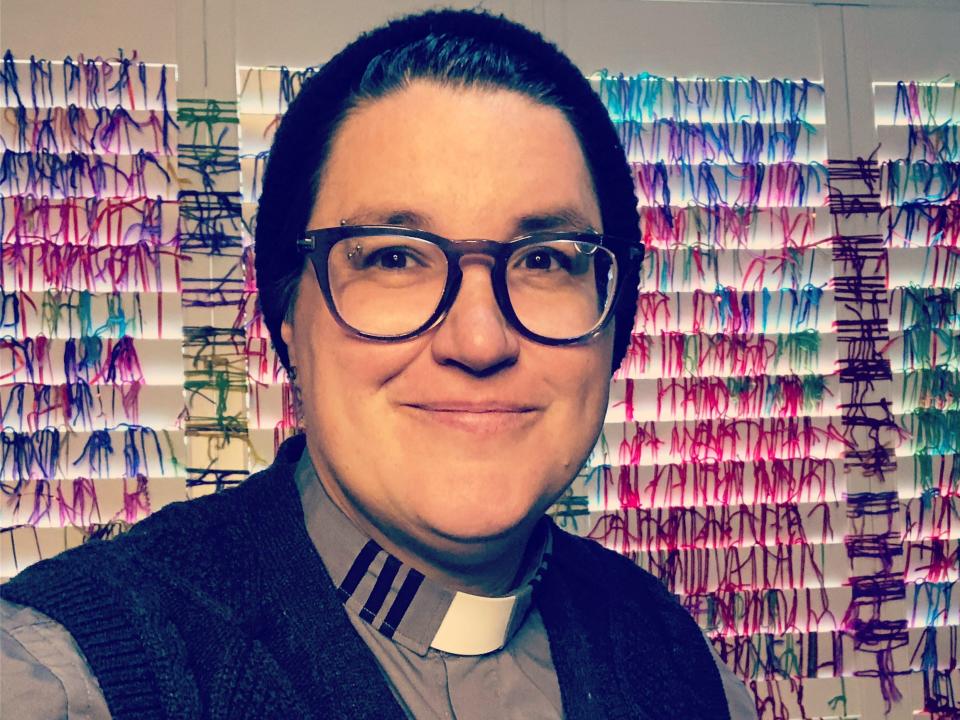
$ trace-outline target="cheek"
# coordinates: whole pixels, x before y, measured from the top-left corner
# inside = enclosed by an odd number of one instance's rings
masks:
[[[302,280],[295,310],[292,329],[291,360],[295,363],[305,422],[310,429],[316,428],[318,422],[328,426],[327,415],[352,406],[349,395],[353,390],[350,370],[357,367],[350,362],[350,339],[335,322],[326,306],[319,288],[313,278],[305,276]]]
[[[612,362],[613,336],[611,332],[604,335],[598,351],[592,357],[586,372],[584,409],[586,409],[585,416],[581,422],[588,426],[593,434],[591,445],[596,441],[596,437],[601,432],[608,408],[611,378],[610,369]],[[593,415],[587,415],[592,409]]]
[[[558,420],[565,425],[557,430],[567,437],[572,445],[571,450],[578,453],[581,445],[592,445],[600,431],[606,414],[610,387],[610,369],[612,353],[612,343],[601,336],[595,345],[567,348],[560,350],[563,354],[552,357],[543,357],[538,360],[540,368],[554,368],[546,377],[552,386],[552,391],[564,410]]]
[[[303,283],[296,307],[292,348],[296,359],[298,380],[305,419],[319,431],[346,435],[343,426],[350,425],[350,435],[377,431],[385,400],[381,391],[391,379],[402,372],[422,350],[423,342],[388,344],[374,343],[352,336],[337,324],[326,305],[318,286],[314,283]]]
[[[579,396],[588,403],[587,409],[597,409],[600,405],[605,412],[610,386],[612,357],[613,347],[613,331],[608,329],[589,345],[578,348],[579,353],[575,359],[576,369],[570,372],[571,376],[582,378],[579,384]],[[571,395],[578,394],[571,389]]]

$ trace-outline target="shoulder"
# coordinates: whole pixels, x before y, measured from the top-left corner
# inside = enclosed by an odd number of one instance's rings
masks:
[[[141,521],[125,532],[110,539],[93,538],[83,544],[29,566],[8,582],[1,591],[5,594],[36,576],[67,572],[75,567],[80,572],[90,573],[110,567],[118,570],[129,562],[136,567],[158,561],[171,566],[188,566],[212,546],[210,541],[229,533],[230,503],[217,494],[195,499],[171,503]]]
[[[0,599],[0,697],[17,709],[17,717],[25,720],[55,717],[68,717],[80,720],[107,720],[110,714],[100,688],[76,642],[63,626],[33,608],[20,605]]]
[[[567,672],[573,672],[578,663],[589,661],[606,670],[624,701],[648,707],[675,707],[677,717],[719,718],[728,717],[721,679],[706,639],[693,619],[657,579],[630,560],[591,541],[555,529],[552,552],[539,591],[538,604],[551,637],[551,648],[555,650]],[[634,681],[635,676],[649,677],[650,683],[640,688]]]
[[[144,591],[165,582],[199,583],[216,573],[222,576],[225,569],[239,582],[249,582],[253,573],[256,533],[284,514],[277,506],[296,506],[296,490],[291,483],[276,482],[289,469],[287,461],[278,454],[278,459],[270,467],[251,476],[239,485],[219,493],[169,504],[138,523],[125,533],[108,540],[93,540],[30,566],[0,588],[0,594],[17,602],[26,602],[29,596],[43,588],[47,591],[53,586],[62,587],[81,578],[95,578],[106,586],[131,588]]]
[[[632,560],[604,547],[595,541],[573,535],[555,528],[553,552],[548,568],[556,573],[554,581],[584,607],[600,608],[605,607],[612,617],[619,618],[627,628],[641,615],[649,620],[646,627],[653,623],[671,643],[691,649],[695,647],[707,650],[708,645],[698,625],[673,594],[654,576],[635,564]]]
[[[130,531],[118,537],[117,542],[146,543],[155,539],[174,541],[178,535],[193,537],[207,533],[217,535],[249,530],[244,526],[257,522],[257,515],[269,518],[277,513],[279,504],[291,505],[292,496],[296,491],[292,484],[282,482],[283,477],[292,474],[287,454],[282,447],[273,465],[251,475],[240,484],[217,493],[169,504],[135,525]]]
[[[626,557],[604,547],[596,541],[573,535],[554,526],[552,565],[556,564],[557,570],[567,575],[572,579],[613,599],[627,602],[640,598],[673,608],[681,608],[676,599],[658,579]]]

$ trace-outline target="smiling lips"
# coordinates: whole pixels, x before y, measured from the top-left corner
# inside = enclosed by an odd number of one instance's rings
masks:
[[[408,403],[403,406],[411,409],[416,417],[448,427],[478,435],[491,435],[507,431],[515,431],[529,424],[537,415],[540,408],[534,406],[495,402],[459,401],[428,402]]]

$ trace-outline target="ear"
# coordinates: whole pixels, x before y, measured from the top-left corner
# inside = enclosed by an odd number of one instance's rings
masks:
[[[281,338],[286,345],[290,366],[296,366],[295,350],[293,341],[294,337],[294,329],[292,324],[286,320],[284,320],[281,325]]]

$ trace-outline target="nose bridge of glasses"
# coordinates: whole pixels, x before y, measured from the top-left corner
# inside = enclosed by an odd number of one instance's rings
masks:
[[[485,266],[489,273],[486,281],[477,278],[472,282],[490,283],[489,289],[501,315],[508,315],[501,303],[509,301],[501,297],[501,293],[498,289],[495,269],[498,259],[505,251],[506,244],[501,242],[483,239],[463,239],[459,240],[447,240],[446,251],[452,265],[458,265],[460,278],[457,282],[455,290],[450,300],[451,305],[455,304],[460,295],[468,274],[464,271],[473,266]]]
[[[453,259],[463,268],[467,264],[472,264],[476,263],[485,264],[492,268],[496,260],[504,252],[504,243],[482,239],[465,239],[461,240],[451,240],[447,246],[449,254],[453,255]]]

